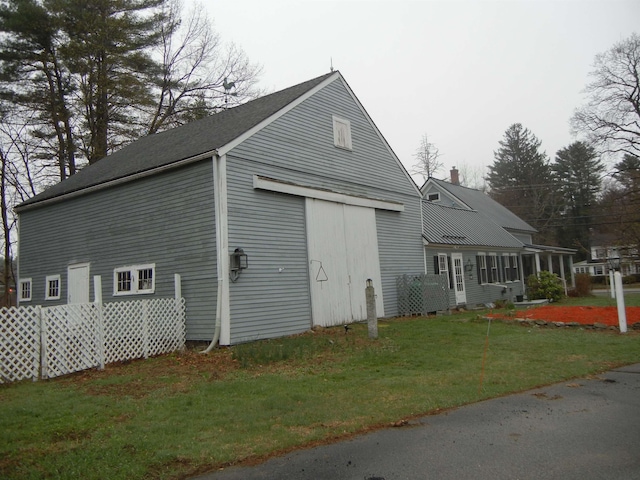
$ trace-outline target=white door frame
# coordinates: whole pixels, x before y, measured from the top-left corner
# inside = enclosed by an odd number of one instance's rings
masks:
[[[71,304],[90,303],[90,263],[80,263],[78,264],[69,265],[67,269],[67,303]]]
[[[451,253],[453,273],[455,297],[457,305],[466,304],[467,302],[465,285],[464,272],[463,253]]]

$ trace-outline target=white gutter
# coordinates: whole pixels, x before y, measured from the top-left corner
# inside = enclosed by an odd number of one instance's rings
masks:
[[[229,264],[228,231],[227,188],[226,163],[226,155],[220,156],[216,155],[213,159],[214,195],[214,204],[216,232],[217,285],[217,296],[215,326],[214,335],[210,344],[202,353],[208,353],[215,348],[216,344],[230,345],[230,309],[229,286]]]

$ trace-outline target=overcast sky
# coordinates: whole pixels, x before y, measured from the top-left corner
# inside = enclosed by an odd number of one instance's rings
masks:
[[[331,66],[340,71],[399,158],[409,170],[415,162],[414,154],[424,133],[439,148],[445,168],[435,176],[448,177],[451,166],[482,174],[494,160],[494,153],[507,128],[514,123],[522,123],[542,141],[542,148],[552,160],[557,151],[575,141],[570,132],[569,120],[575,108],[584,101],[582,91],[589,79],[595,55],[606,50],[635,31],[640,33],[640,0],[607,0],[593,1],[563,0],[441,1],[289,0],[207,0],[206,6],[223,41],[234,43],[243,50],[251,61],[262,65],[261,86],[274,92],[328,72]]]

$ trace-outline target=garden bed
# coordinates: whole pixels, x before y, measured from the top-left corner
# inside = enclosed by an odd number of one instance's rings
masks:
[[[535,324],[540,325],[551,324],[559,327],[564,326],[578,326],[582,327],[618,329],[618,316],[617,307],[573,306],[558,306],[547,305],[524,310],[516,310],[500,312],[493,312],[487,315],[488,318],[515,320],[529,324]],[[627,328],[640,329],[640,307],[626,307]]]

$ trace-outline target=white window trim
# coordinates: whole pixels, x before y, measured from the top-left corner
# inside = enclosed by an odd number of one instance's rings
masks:
[[[438,258],[438,262],[439,274],[441,275],[445,275],[446,273],[447,283],[447,287],[449,284],[449,273],[448,258],[447,254],[441,253],[437,254]]]
[[[21,301],[30,301],[32,300],[33,292],[33,287],[32,278],[24,278],[19,280],[18,290],[17,295],[18,293],[18,300]],[[29,289],[29,296],[27,297],[23,297],[23,285],[24,285],[27,284],[29,285],[28,291]]]
[[[514,253],[510,254],[511,260],[510,267],[512,270],[511,274],[512,278],[515,271],[515,278],[511,280],[515,282],[516,282],[520,281],[520,277],[519,258],[518,254]]]
[[[499,273],[498,257],[497,253],[489,253],[488,257],[492,259],[491,262],[492,282],[490,282],[494,284],[496,283],[500,283]],[[494,271],[496,275],[494,277]],[[489,268],[488,265],[487,268]]]
[[[115,268],[113,276],[113,296],[120,296],[137,295],[146,294],[151,294],[155,293],[155,285],[156,277],[155,264],[143,264],[141,265],[135,265]],[[118,274],[127,271],[131,272],[131,290],[125,291],[118,291]],[[152,269],[151,287],[146,289],[138,289],[139,279],[139,273],[142,271]]]
[[[479,281],[481,285],[488,284],[488,270],[486,254],[483,252],[478,252],[477,257],[478,257],[480,276]],[[484,279],[483,276],[483,271],[484,273]]]
[[[350,122],[349,120],[334,115],[332,116],[333,122],[334,144],[337,148],[339,148],[351,151],[352,149],[352,140]],[[341,137],[340,133],[344,133],[344,142],[341,142]]]
[[[427,194],[427,201],[434,202],[439,202],[440,200],[440,192],[433,192]],[[429,198],[433,196],[435,198]]]
[[[50,275],[46,276],[45,283],[45,300],[59,300],[61,297],[61,275]],[[50,286],[51,282],[57,282],[57,295],[50,296]]]

